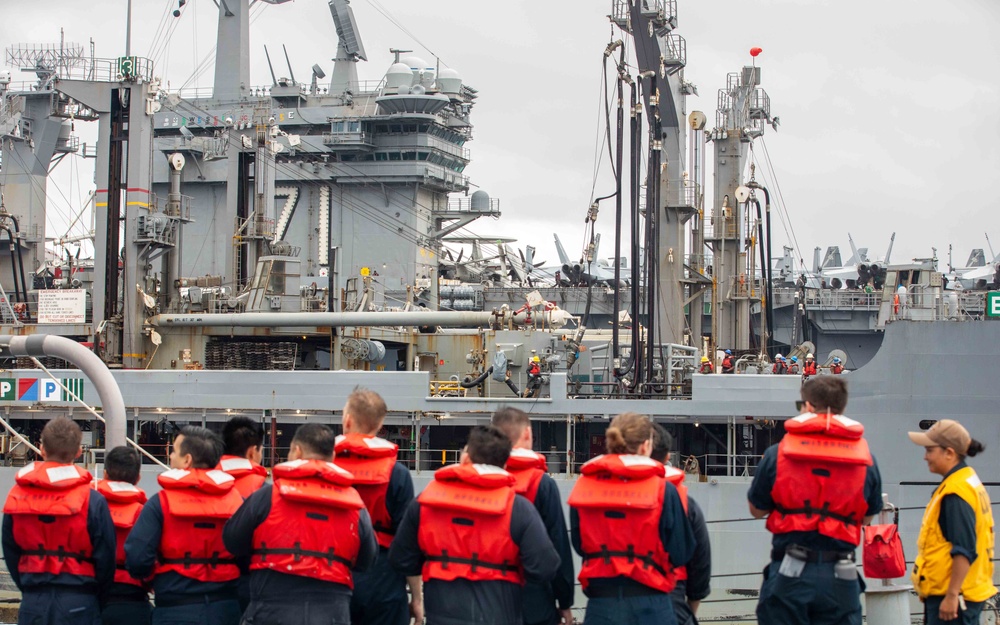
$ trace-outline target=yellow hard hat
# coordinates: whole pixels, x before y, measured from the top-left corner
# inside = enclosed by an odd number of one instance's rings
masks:
[[[706,356],[702,356],[701,358],[701,362],[708,362],[709,360]]]
[[[538,356],[534,356],[533,358],[532,356],[532,361],[535,362],[540,362],[540,358]]]

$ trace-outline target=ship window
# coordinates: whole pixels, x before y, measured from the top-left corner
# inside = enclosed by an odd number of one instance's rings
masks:
[[[272,295],[279,294],[284,294],[286,281],[286,262],[282,260],[276,260],[271,262],[268,280],[267,293]]]
[[[429,153],[427,152],[418,152],[417,155],[418,160],[424,161],[428,160]]]
[[[389,156],[385,153],[376,153],[375,156],[375,160],[378,161],[387,161]]]
[[[417,125],[415,124],[406,124],[403,126],[404,132],[411,133],[418,131],[417,130]]]
[[[377,132],[382,133],[388,133],[389,131],[389,126],[386,124],[379,124],[375,127]]]
[[[356,121],[353,121],[348,123],[348,131],[351,132],[358,132],[360,127],[360,122]]]
[[[389,160],[392,161],[400,161],[402,156],[398,153],[389,153]]]
[[[332,124],[331,131],[336,133],[343,132],[344,128],[344,123],[342,122],[333,122]]]
[[[416,160],[416,153],[414,152],[404,152],[402,155],[402,159],[405,161],[409,161]]]
[[[401,133],[403,132],[401,124],[392,124],[390,127],[390,131],[393,133]]]
[[[352,162],[356,161],[356,155],[354,154],[344,154],[339,158],[343,162]]]
[[[425,133],[428,132],[429,128],[429,124],[420,124],[419,127],[419,132]]]

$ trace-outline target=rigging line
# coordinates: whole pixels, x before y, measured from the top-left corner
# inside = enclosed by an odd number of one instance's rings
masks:
[[[776,172],[772,164],[766,144],[763,140],[761,142],[765,157],[774,182],[781,209],[787,214],[787,206],[783,196]],[[794,227],[791,223],[790,215],[788,215],[789,221],[789,226],[792,231],[792,237],[796,248],[802,259],[800,247],[795,234]]]
[[[154,66],[158,64],[158,62],[164,55],[169,46],[170,41],[174,33],[180,22],[180,16],[172,20],[168,25],[161,39],[153,50],[150,58],[153,62]]]
[[[602,102],[604,98],[603,90],[606,90],[606,62],[605,64],[601,79],[601,88],[598,93],[597,122],[595,125],[597,129],[597,136],[595,140],[595,150],[593,158],[592,188],[591,193],[591,203],[593,201],[600,172],[602,159],[601,154],[604,150],[605,145],[607,141],[607,130],[602,129],[603,118],[602,111]]]
[[[441,59],[441,57],[434,52],[408,29],[404,26],[385,9],[377,0],[366,0],[372,7],[401,31],[412,39],[425,50],[433,56],[444,66],[451,67]]]
[[[165,26],[168,22],[167,19],[171,12],[171,8],[174,4],[174,0],[167,0],[164,4],[164,10],[162,14],[153,37],[151,38],[149,46],[147,50],[146,57],[149,58],[157,42],[160,37]]]

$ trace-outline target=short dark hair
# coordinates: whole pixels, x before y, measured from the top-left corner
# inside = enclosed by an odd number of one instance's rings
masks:
[[[359,428],[367,433],[375,433],[381,428],[385,418],[387,410],[386,402],[377,392],[362,388],[356,388],[348,397],[343,411],[350,414]]]
[[[65,416],[58,416],[47,422],[41,433],[41,443],[45,450],[47,459],[54,462],[65,463],[72,463],[76,458],[82,442],[82,431],[77,423]]]
[[[292,445],[299,444],[306,452],[328,459],[333,458],[336,436],[331,428],[323,424],[317,423],[307,423],[298,427],[292,440]]]
[[[652,422],[653,432],[653,443],[651,455],[652,459],[660,462],[666,464],[669,455],[673,446],[673,437],[662,424]]]
[[[491,425],[499,429],[511,440],[512,444],[517,442],[526,427],[530,427],[530,419],[527,413],[516,408],[510,407],[500,407],[492,416],[491,421]]]
[[[224,454],[245,457],[249,449],[253,447],[262,447],[264,440],[264,430],[262,424],[244,416],[237,416],[230,419],[223,428]]]
[[[834,414],[843,414],[847,404],[848,398],[847,384],[843,377],[830,375],[813,377],[803,384],[801,390],[801,396],[804,401],[808,401],[815,408],[821,410],[827,409]]]
[[[139,481],[141,465],[141,458],[137,451],[125,445],[112,448],[106,455],[104,464],[105,476],[110,480],[135,484]]]
[[[184,455],[190,454],[192,458],[192,468],[211,469],[218,465],[224,447],[222,439],[215,432],[203,427],[189,425],[182,428],[180,432],[183,438],[179,447],[180,453]]]
[[[479,425],[472,428],[469,434],[466,450],[471,461],[477,464],[485,464],[500,467],[505,466],[512,449],[512,442],[502,431],[492,425],[488,426]]]

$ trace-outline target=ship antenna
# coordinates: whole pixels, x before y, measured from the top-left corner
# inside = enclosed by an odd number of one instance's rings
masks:
[[[293,70],[292,69],[288,55],[286,46],[283,44],[283,48],[286,60],[287,65],[289,70],[289,75],[293,83],[296,83]]]
[[[265,44],[264,49],[265,53],[272,80],[273,85],[277,85],[277,81],[269,55],[266,45]]]

